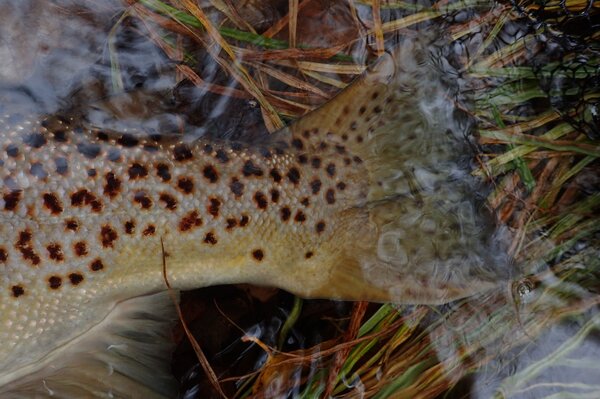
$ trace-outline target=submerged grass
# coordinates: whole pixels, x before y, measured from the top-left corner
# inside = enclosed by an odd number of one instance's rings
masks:
[[[515,232],[511,250],[523,276],[504,291],[466,299],[444,307],[381,305],[365,318],[365,305],[355,306],[347,331],[312,348],[282,353],[283,342],[302,309],[299,299],[281,331],[278,348],[271,348],[254,338],[248,339],[264,348],[268,359],[250,375],[236,378],[238,389],[231,397],[248,398],[293,396],[303,398],[335,397],[340,398],[442,397],[464,377],[496,367],[498,375],[523,349],[551,326],[565,320],[584,320],[557,349],[497,383],[496,398],[512,397],[547,385],[535,379],[551,366],[570,363],[566,356],[599,326],[598,315],[589,317],[589,310],[600,303],[600,195],[597,182],[600,159],[597,107],[556,107],[556,98],[566,103],[576,96],[578,104],[597,104],[600,57],[598,51],[586,53],[584,61],[571,68],[572,63],[582,57],[577,47],[564,47],[560,55],[541,63],[535,61],[546,56],[540,43],[561,36],[561,24],[576,15],[598,18],[600,3],[582,0],[520,1],[492,6],[486,1],[438,1],[430,7],[410,2],[349,0],[344,3],[356,29],[345,38],[326,47],[303,45],[303,12],[315,6],[309,1],[289,0],[289,12],[260,35],[244,18],[244,10],[229,3],[209,13],[190,1],[142,0],[131,3],[128,15],[144,20],[150,36],[177,64],[181,72],[195,84],[218,94],[258,100],[268,130],[281,128],[281,118],[297,118],[320,105],[364,70],[364,54],[357,57],[351,48],[364,41],[376,55],[382,53],[385,40],[408,34],[419,34],[409,28],[429,21],[446,25],[456,46],[467,49],[459,58],[462,75],[472,84],[469,111],[478,128],[479,162],[473,174],[489,180],[494,187],[487,199],[488,206],[496,211],[499,219]],[[226,88],[202,79],[180,40],[172,40],[173,34],[202,45],[225,72],[233,75],[241,87]],[[552,385],[569,396],[598,397],[600,386],[585,383]],[[592,30],[582,42],[591,47],[600,34]],[[570,366],[583,369],[591,367],[584,361]],[[326,37],[328,33],[315,28],[313,34]],[[507,40],[507,31],[518,30]],[[547,85],[552,80],[562,85]],[[118,59],[113,65],[118,73]]]

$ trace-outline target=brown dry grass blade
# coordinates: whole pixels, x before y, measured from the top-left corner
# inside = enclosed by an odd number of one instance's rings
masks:
[[[376,41],[377,55],[380,56],[385,52],[384,44],[384,40],[380,10],[380,0],[373,0],[372,5],[373,28],[375,36]]]
[[[348,45],[344,44],[340,45],[326,48],[302,49],[294,48],[275,50],[253,50],[236,47],[234,47],[234,50],[238,56],[246,61],[253,61],[257,60],[262,61],[287,59],[286,60],[328,59],[329,59],[340,52]]]
[[[273,68],[265,64],[260,63],[254,63],[253,66],[272,77],[292,87],[318,95],[324,98],[332,97],[324,92],[322,90],[315,86],[283,71],[282,70]]]
[[[292,49],[296,47],[298,14],[298,0],[288,0],[289,8],[289,22],[288,26],[289,34],[289,45]]]
[[[369,304],[370,303],[362,301],[354,303],[351,319],[347,330],[343,337],[344,342],[350,341],[356,338],[365,314]],[[324,396],[325,397],[329,397],[335,387],[336,380],[343,366],[346,361],[352,347],[347,347],[335,353],[333,364],[329,370],[329,375]]]
[[[160,240],[161,244],[163,272],[163,278],[175,305],[178,316],[186,335],[188,338],[196,355],[198,360],[206,374],[210,382],[222,398],[228,399],[227,395],[224,392],[221,387],[218,379],[208,360],[204,354],[200,346],[189,329],[185,320],[178,302],[169,283],[167,275],[166,260],[167,254],[164,247],[164,243],[162,237]]]

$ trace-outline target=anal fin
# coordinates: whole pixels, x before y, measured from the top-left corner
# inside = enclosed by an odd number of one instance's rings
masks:
[[[44,366],[37,370],[3,386],[0,390],[0,397],[6,398],[176,398],[177,384],[170,372],[171,349],[169,333],[176,318],[175,305],[171,296],[167,291],[156,294],[134,298],[117,304],[107,317],[83,335],[51,353],[44,361]]]

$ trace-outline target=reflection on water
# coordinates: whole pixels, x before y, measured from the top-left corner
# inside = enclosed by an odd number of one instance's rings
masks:
[[[435,51],[437,66],[446,73],[445,79],[460,92],[447,94],[464,113],[454,113],[445,121],[457,136],[465,135],[478,156],[462,146],[439,151],[464,150],[464,161],[479,176],[492,183],[479,187],[472,197],[492,208],[512,241],[504,253],[512,257],[515,270],[493,270],[510,277],[495,290],[436,307],[359,305],[326,301],[305,301],[298,319],[286,336],[279,336],[295,302],[289,294],[255,287],[216,287],[185,294],[181,308],[229,395],[239,391],[238,397],[317,397],[325,393],[341,397],[517,397],[599,397],[598,343],[599,205],[598,143],[590,141],[598,138],[598,51],[591,38],[597,36],[594,8],[569,10],[581,28],[577,29],[558,5],[542,8],[524,2],[521,15],[506,4],[451,4],[442,19],[414,26],[411,14],[428,21],[433,11],[422,2],[411,5],[392,1],[382,7],[381,18],[388,42],[440,25],[453,39]],[[125,13],[122,2],[36,1],[4,1],[0,7],[0,108],[7,113],[66,113],[89,125],[144,134],[178,134],[250,141],[274,129],[264,109],[192,39],[157,28],[164,20],[150,18],[139,9]],[[323,102],[350,81],[377,50],[377,40],[357,40],[336,60],[355,69],[329,65],[324,57],[286,59],[273,51],[266,60],[257,59],[248,44],[247,64],[284,121],[290,121]],[[378,28],[370,7],[358,2],[301,2],[295,38],[289,37],[286,23],[278,34],[273,27],[287,15],[287,2],[275,2],[270,6],[249,1],[232,15],[207,6],[206,11],[215,21],[242,31],[253,30],[286,42],[289,38],[309,47],[333,47]],[[172,367],[182,384],[182,397],[216,397],[181,331],[176,329],[177,348]],[[409,209],[393,223],[431,223],[431,234],[465,234],[426,218],[408,220],[417,213]],[[459,227],[485,231],[469,202],[456,216]],[[399,237],[397,228],[381,246],[382,253],[393,252],[396,259],[410,228]],[[416,184],[407,190],[425,193],[438,182],[417,166]],[[443,182],[448,198],[459,190],[458,171],[446,170],[444,175],[458,180]],[[430,247],[414,248],[414,253],[452,250],[433,241]],[[179,67],[181,60],[191,60],[194,74]],[[440,120],[441,107],[430,111],[431,121]],[[414,153],[435,152],[435,148],[418,147]],[[261,371],[246,381],[232,378]],[[445,270],[441,278],[450,278],[454,270]],[[434,266],[426,275],[441,271]],[[162,33],[160,41],[151,34]],[[562,28],[573,36],[561,35]]]

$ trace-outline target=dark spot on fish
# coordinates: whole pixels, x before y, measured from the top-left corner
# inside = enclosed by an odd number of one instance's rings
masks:
[[[310,132],[308,130],[304,130],[302,133],[302,135],[303,137],[308,139],[310,136]]]
[[[373,110],[376,113],[380,113],[382,112],[382,108],[378,105],[374,107]]]
[[[203,148],[204,153],[208,155],[209,155],[213,152],[213,148],[212,145],[208,144],[205,144]]]
[[[357,130],[358,126],[357,122],[355,121],[353,121],[350,125],[350,130],[354,131]]]
[[[294,147],[299,150],[302,150],[304,147],[302,140],[298,138],[294,138],[291,143],[293,147]]]
[[[267,198],[266,197],[261,191],[257,191],[254,196],[254,200],[256,204],[259,209],[264,210],[267,208],[268,204]]]
[[[9,144],[6,149],[6,152],[9,157],[13,157],[13,158],[17,157],[19,153],[19,149],[17,145],[13,144]]]
[[[320,180],[318,179],[314,179],[310,184],[312,193],[315,194],[316,194],[320,191],[322,184]]]
[[[42,133],[36,132],[35,132],[24,136],[23,140],[24,144],[25,144],[33,148],[40,148],[45,145],[47,141],[45,137]]]
[[[51,193],[44,193],[43,198],[44,206],[49,210],[51,214],[56,215],[60,214],[63,210],[62,204],[61,203],[55,194]]]
[[[249,217],[246,215],[242,215],[242,216],[239,223],[240,227],[245,227],[249,222]]]
[[[274,182],[277,183],[281,182],[282,178],[281,174],[280,173],[277,169],[273,169],[270,171],[270,175]]]
[[[311,160],[311,164],[313,168],[318,169],[321,165],[321,159],[318,157],[313,157]]]
[[[335,176],[336,168],[335,164],[331,163],[329,163],[326,168],[326,171],[328,175],[332,177]]]
[[[174,159],[179,162],[183,162],[189,160],[193,158],[193,155],[191,151],[187,145],[183,144],[179,144],[174,147],[173,151]]]
[[[73,247],[75,255],[79,257],[82,257],[88,254],[87,246],[86,242],[82,241],[79,241],[75,243]]]
[[[347,166],[351,164],[351,159],[347,157],[345,158],[344,159],[344,164]]]
[[[135,222],[132,220],[131,220],[124,223],[124,226],[126,234],[133,234],[135,230]]]
[[[308,259],[309,259],[315,254],[311,251],[309,251],[305,253],[305,258]]]
[[[140,205],[142,209],[148,209],[152,207],[152,201],[150,197],[143,191],[137,191],[134,195],[134,202]]]
[[[124,147],[129,148],[137,146],[139,144],[139,140],[135,137],[133,135],[127,134],[123,134],[122,136],[117,139],[117,144],[118,144]]]
[[[378,92],[373,92],[372,96],[371,94],[371,99],[373,100],[378,99],[376,98],[380,95],[379,94]]]
[[[61,245],[60,245],[56,243],[52,243],[54,244],[50,244],[45,248],[47,249],[49,258],[57,262],[63,261],[64,260],[64,256]]]
[[[213,245],[217,244],[217,240],[213,231],[206,233],[205,237],[203,241],[207,244]]]
[[[96,169],[92,168],[91,168],[87,170],[87,175],[90,177],[94,177],[98,174],[97,173]]]
[[[187,215],[182,218],[179,225],[179,230],[183,232],[191,230],[196,227],[200,227],[203,223],[197,211],[190,211]]]
[[[17,298],[25,294],[25,291],[23,287],[19,285],[15,285],[11,287],[11,289],[13,297]]]
[[[305,154],[301,154],[298,156],[298,160],[300,164],[306,164],[308,162],[308,158]]]
[[[298,222],[302,223],[302,222],[306,221],[306,216],[300,209],[296,214],[294,218],[295,221]]]
[[[66,159],[62,157],[58,157],[54,159],[56,170],[55,168],[57,174],[63,175],[67,173],[68,169],[68,163]]]
[[[326,226],[324,221],[319,221],[316,225],[316,232],[320,234],[321,233],[325,230],[325,226]]]
[[[143,236],[151,236],[155,234],[156,230],[155,226],[153,224],[149,224],[142,232]]]
[[[166,182],[170,181],[171,177],[170,171],[169,170],[169,166],[163,163],[160,163],[156,165],[157,175],[159,177],[165,182]]]
[[[360,135],[359,134],[356,138],[356,140],[358,143],[362,143],[363,141],[363,137]]]
[[[209,200],[209,204],[207,209],[209,214],[211,214],[214,218],[218,217],[221,204],[220,200],[216,198],[210,198]]]
[[[239,181],[239,179],[235,178],[235,177],[231,179],[230,188],[230,189],[235,196],[239,198],[239,197],[243,195],[244,185],[244,184]]]
[[[156,145],[147,143],[143,145],[143,150],[150,153],[154,153],[158,151],[159,149],[160,148]]]
[[[361,158],[357,156],[354,156],[353,159],[355,163],[359,164],[363,162]]]
[[[103,262],[99,259],[95,259],[90,265],[90,270],[94,272],[102,270],[104,267]]]
[[[78,230],[79,226],[77,221],[73,219],[69,219],[65,221],[65,227],[67,230],[76,231]]]
[[[335,203],[335,193],[333,189],[328,189],[325,195],[325,198],[328,204],[332,204]]]
[[[187,177],[180,177],[178,180],[177,185],[180,190],[181,191],[185,194],[191,194],[194,188],[194,184],[192,179]]]
[[[104,132],[98,132],[96,135],[97,139],[101,141],[105,141],[105,142],[109,140],[109,135]]]
[[[257,249],[252,252],[252,257],[258,261],[262,261],[264,257],[264,253],[263,250],[259,249]]]
[[[100,236],[100,240],[104,248],[113,248],[114,246],[114,242],[117,240],[118,236],[117,232],[109,225],[104,225],[101,227]]]
[[[161,193],[159,197],[159,200],[165,204],[165,208],[169,210],[175,210],[177,207],[177,201],[174,197],[167,193]]]
[[[9,193],[4,195],[3,197],[4,203],[4,209],[10,211],[11,211],[15,210],[21,198],[21,194],[23,192],[20,190],[14,190]]]
[[[262,147],[261,146],[258,150],[262,156],[266,159],[271,159],[272,157],[272,155],[271,151],[266,148]]]
[[[25,230],[19,233],[18,239],[15,245],[16,249],[20,251],[23,258],[29,261],[34,265],[38,265],[42,259],[38,256],[35,252],[31,243],[32,237],[31,231]]]
[[[359,110],[359,114],[362,115],[366,112],[366,105],[365,107],[364,105],[360,107]]]
[[[230,230],[237,226],[238,223],[236,219],[234,218],[228,218],[226,221],[227,224],[226,227],[227,230]]]
[[[304,197],[301,201],[301,203],[303,206],[308,207],[310,203],[310,201],[308,197]]]
[[[258,177],[263,176],[264,173],[262,169],[255,165],[252,161],[253,160],[249,160],[244,163],[242,170],[243,175],[247,177],[254,176]]]
[[[8,253],[4,247],[0,247],[0,262],[5,264],[8,259]]]
[[[107,152],[107,157],[108,161],[113,162],[119,162],[121,159],[121,151],[117,148],[109,148]]]
[[[121,186],[121,182],[119,178],[115,177],[114,173],[110,172],[105,175],[106,184],[104,186],[104,194],[110,197],[110,198],[114,198],[119,193]]]
[[[57,289],[61,287],[62,283],[62,278],[58,276],[50,276],[48,280],[48,284],[51,289]]]
[[[64,143],[68,141],[67,138],[66,132],[63,130],[57,130],[53,132],[53,139],[57,142]]]
[[[84,279],[83,275],[82,275],[79,273],[72,273],[68,275],[68,277],[72,285],[76,286],[80,284]]]
[[[148,174],[148,170],[142,165],[138,163],[133,163],[128,170],[128,172],[130,179],[134,180],[146,177]]]
[[[215,156],[217,160],[224,164],[228,162],[229,161],[229,157],[226,152],[222,149],[217,150],[217,151]]]
[[[101,152],[101,148],[98,144],[88,143],[79,143],[78,145],[77,143],[77,148],[78,152],[82,154],[85,157],[89,159],[93,159],[97,157],[100,153]]]
[[[346,183],[342,182],[338,182],[336,186],[338,190],[343,191],[344,191],[346,187]]]
[[[328,148],[328,144],[323,141],[322,140],[319,144],[319,149],[322,150],[326,150]]]
[[[344,146],[340,145],[335,145],[335,148],[338,154],[342,155],[343,154],[346,152],[346,148]]]
[[[296,185],[299,183],[300,179],[300,174],[299,170],[295,167],[291,167],[287,174],[287,176],[289,181],[295,185]]]
[[[283,207],[280,211],[280,215],[282,220],[284,221],[288,221],[290,219],[291,215],[291,211],[289,207]]]
[[[217,170],[211,165],[206,165],[203,169],[203,175],[208,181],[212,183],[216,183],[217,182],[219,177],[218,174]]]

